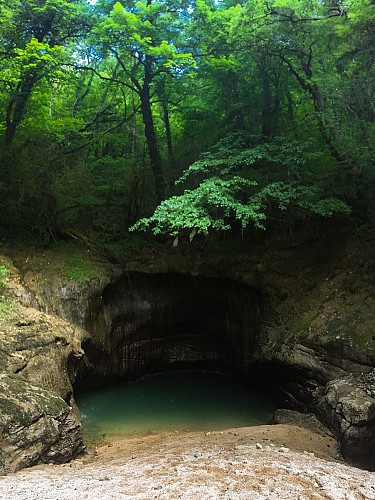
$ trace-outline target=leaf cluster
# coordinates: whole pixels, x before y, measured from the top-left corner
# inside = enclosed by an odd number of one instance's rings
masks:
[[[198,185],[193,189],[186,189],[182,194],[163,201],[156,209],[152,216],[142,219],[132,226],[131,230],[150,230],[154,235],[165,234],[175,237],[184,232],[190,233],[190,239],[198,233],[207,234],[210,230],[224,232],[239,224],[242,231],[250,226],[256,229],[266,229],[267,219],[272,218],[275,211],[284,212],[297,209],[307,213],[312,213],[325,217],[329,217],[337,213],[350,214],[350,207],[343,201],[334,197],[325,197],[316,183],[303,184],[300,180],[302,167],[310,159],[319,157],[319,152],[313,151],[307,154],[307,144],[288,141],[280,137],[266,141],[264,138],[238,133],[219,141],[213,149],[188,168],[176,183],[181,184],[191,177],[198,178]]]

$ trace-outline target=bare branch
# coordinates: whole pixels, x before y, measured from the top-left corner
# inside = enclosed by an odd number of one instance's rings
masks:
[[[295,16],[293,11],[279,11],[276,9],[270,8],[270,15],[279,18],[277,19],[273,19],[274,22],[284,22],[299,23],[308,22],[321,21],[336,17],[343,17],[347,15],[348,11],[339,6],[335,6],[328,9],[328,13],[324,16],[316,16],[302,17],[300,18]]]
[[[137,93],[138,93],[138,89],[129,83],[123,80],[120,80],[116,78],[108,76],[106,76],[99,72],[97,69],[90,66],[84,66],[71,63],[66,63],[63,65],[72,67],[77,70],[91,71],[92,72],[101,79],[112,83],[116,83],[120,85],[124,86]]]
[[[119,128],[134,117],[139,109],[139,106],[134,109],[134,110],[131,114],[124,118],[118,123],[114,126],[109,128],[100,134],[107,134]],[[94,136],[93,138],[78,146],[70,150],[63,152],[62,155],[64,156],[75,153],[76,152],[83,149],[91,144],[96,140],[97,136]]]

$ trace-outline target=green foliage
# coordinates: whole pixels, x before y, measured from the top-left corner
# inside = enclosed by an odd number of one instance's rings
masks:
[[[151,214],[164,192],[176,195],[165,200],[150,218],[144,218],[133,227],[172,235],[227,231],[230,227],[263,228],[277,220],[289,222],[312,213],[324,217],[349,213],[348,204],[364,226],[372,221],[375,153],[375,36],[375,3],[371,0],[324,2],[316,0],[251,0],[238,4],[231,0],[225,2],[158,0],[135,2],[68,0],[0,1],[0,213],[0,232],[11,237],[46,245],[68,234],[94,233],[104,242],[127,241],[127,228],[145,214]]]
[[[303,149],[306,145],[277,138],[272,141],[256,144],[256,138],[240,134],[236,134],[219,142],[212,150],[186,170],[177,183],[181,183],[193,175],[210,177],[201,181],[195,189],[185,190],[182,195],[172,197],[162,202],[151,217],[142,219],[132,226],[131,231],[151,229],[153,235],[166,234],[174,237],[188,230],[191,239],[197,232],[206,234],[209,230],[226,231],[238,223],[243,231],[251,225],[257,229],[265,229],[267,217],[272,217],[275,211],[285,212],[296,209],[326,217],[339,213],[349,215],[350,209],[345,202],[333,197],[324,197],[317,184],[302,184],[300,168],[306,164],[307,160],[319,157],[318,151],[303,154]],[[286,178],[273,182],[267,182],[272,178]],[[241,176],[235,172],[241,172]]]
[[[223,180],[215,177],[204,181],[194,190],[186,190],[183,195],[173,197],[162,202],[151,217],[142,219],[133,226],[131,230],[152,228],[153,234],[165,233],[175,237],[183,230],[195,231],[194,233],[204,233],[210,230],[225,231],[230,229],[229,218],[234,218],[241,222],[242,226],[246,227],[251,220],[258,228],[265,215],[259,211],[260,207],[256,203],[245,205],[241,203],[239,199],[245,190],[257,183],[238,177],[234,177],[229,180]]]
[[[9,268],[7,266],[0,262],[0,320],[9,318],[15,311],[15,306],[9,298],[6,293],[6,285],[10,272]]]
[[[9,274],[9,268],[0,262],[0,295],[3,291],[4,292],[6,284]]]
[[[69,279],[80,283],[84,283],[91,280],[97,279],[103,276],[103,269],[101,265],[93,259],[90,252],[74,244],[63,243],[54,245],[53,249],[57,254],[59,258],[55,265],[56,265],[56,272]]]
[[[190,52],[185,52],[176,46],[180,24],[178,10],[171,10],[171,6],[166,3],[149,3],[137,2],[130,11],[119,2],[115,2],[111,13],[100,23],[96,27],[94,31],[98,45],[103,54],[116,54],[116,57],[126,60],[133,55],[136,59],[148,57],[157,75],[179,72],[181,74],[184,70],[188,70],[196,64]],[[131,80],[135,83],[142,73],[136,70],[141,67],[137,63],[134,67],[129,66],[128,72]],[[171,34],[175,42],[171,42]],[[124,63],[121,68],[126,70]],[[136,84],[134,89],[138,90]]]
[[[303,316],[299,318],[292,324],[292,331],[297,334],[307,330],[311,322],[312,318],[311,316]]]
[[[9,300],[10,299],[4,297],[0,297],[0,320],[9,318],[11,316],[15,313],[16,309],[14,303]]]

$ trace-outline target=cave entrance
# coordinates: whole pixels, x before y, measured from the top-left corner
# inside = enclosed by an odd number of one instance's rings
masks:
[[[203,410],[204,405],[197,406],[196,402],[205,397],[209,408],[205,409],[207,415],[221,401],[224,405],[219,412],[222,423],[226,421],[225,412],[230,411],[241,419],[242,410],[248,414],[247,426],[259,417],[260,402],[255,403],[255,393],[249,393],[249,373],[267,302],[262,292],[228,280],[170,273],[164,274],[128,273],[117,279],[91,300],[85,328],[91,335],[83,343],[85,357],[78,374],[75,389],[82,412],[87,414],[84,399],[89,402],[91,397],[95,398],[101,388],[106,387],[104,392],[111,401],[125,401],[128,409],[132,406],[132,392],[136,384],[141,384],[145,400],[154,401],[157,407],[166,391],[175,391],[171,400],[178,401],[177,394],[185,394],[183,402],[174,408],[167,409],[172,423],[177,420],[189,427],[182,416],[190,414],[187,401],[191,400],[194,415],[199,415],[199,407]],[[245,404],[243,410],[236,409],[230,395],[240,393],[246,383],[248,397],[239,397]],[[157,421],[156,410],[151,410],[145,414],[154,414],[153,421]],[[208,395],[213,396],[218,395],[216,402],[209,402]],[[246,405],[254,406],[253,415],[246,409]],[[225,425],[235,424],[237,419],[231,418]],[[264,421],[267,404],[260,412]],[[140,405],[134,412],[145,413]],[[116,417],[107,426],[114,428]],[[202,418],[198,418],[196,423],[202,428]],[[134,421],[140,421],[140,416],[133,415]],[[123,415],[127,412],[123,409],[116,412]],[[104,403],[108,410],[112,403]],[[150,388],[155,397],[149,395]]]
[[[267,302],[263,293],[259,290],[228,280],[180,274],[150,274],[133,272],[125,274],[109,285],[99,294],[91,299],[85,327],[91,336],[82,343],[86,355],[77,380],[77,387],[98,385],[115,378],[130,380],[149,375],[179,370],[196,370],[225,373],[229,373],[247,378],[258,339]]]

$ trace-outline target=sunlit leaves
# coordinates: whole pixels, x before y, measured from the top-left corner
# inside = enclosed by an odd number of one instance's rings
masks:
[[[245,228],[252,220],[256,226],[260,226],[260,221],[264,219],[264,214],[258,210],[255,205],[243,205],[238,198],[247,188],[257,185],[256,183],[239,177],[235,177],[226,181],[217,177],[204,180],[196,190],[186,190],[183,195],[171,197],[160,204],[150,218],[142,219],[133,226],[132,230],[144,230],[150,227],[154,235],[165,233],[175,237],[182,231],[206,232],[210,230],[223,231],[230,229],[230,218],[236,218]]]
[[[103,22],[96,27],[95,32],[102,43],[104,51],[115,52],[125,58],[128,53],[139,60],[144,60],[145,55],[151,58],[156,71],[164,71],[168,73],[174,70],[193,67],[195,62],[191,54],[182,50],[176,46],[175,42],[170,40],[170,36],[178,27],[178,12],[173,17],[166,4],[154,3],[149,4],[137,2],[131,11],[125,8],[121,3],[117,2],[110,14]]]
[[[194,163],[177,182],[182,183],[190,176],[202,179],[196,188],[187,190],[181,195],[170,198],[162,202],[151,217],[142,219],[133,226],[132,230],[151,230],[154,235],[165,234],[176,236],[181,233],[205,233],[211,230],[218,231],[226,231],[238,223],[243,230],[250,226],[265,230],[268,218],[275,209],[283,212],[293,209],[297,209],[327,217],[336,213],[349,214],[351,209],[342,201],[334,197],[324,198],[318,186],[311,184],[302,184],[299,179],[298,171],[308,160],[309,156],[306,152],[307,146],[296,142],[288,142],[283,138],[260,142],[261,138],[239,133],[229,136],[218,143],[211,153],[206,153],[202,159]],[[272,173],[272,166],[278,166],[276,173]],[[273,177],[280,179],[273,182],[266,182]],[[311,154],[311,158],[318,157],[316,152]]]

